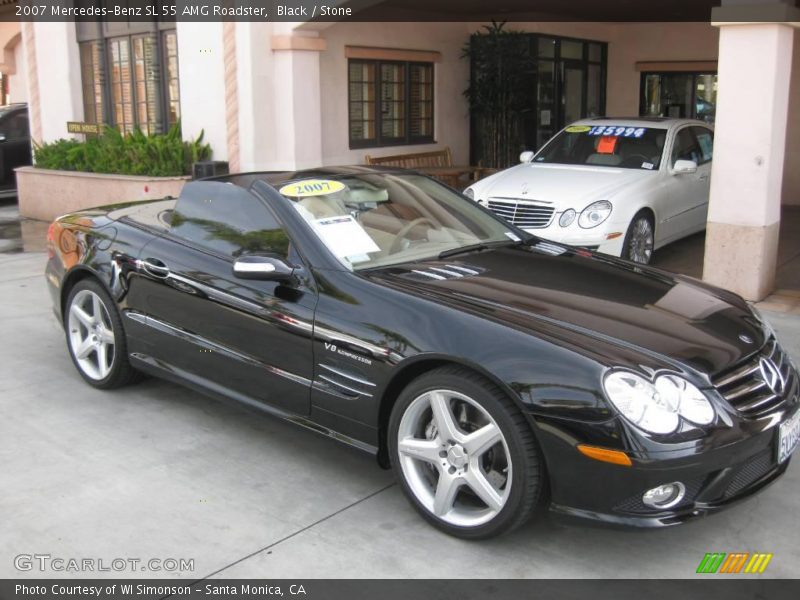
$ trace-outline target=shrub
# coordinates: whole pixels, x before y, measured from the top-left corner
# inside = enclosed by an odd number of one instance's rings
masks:
[[[35,166],[39,168],[100,173],[154,176],[177,176],[190,174],[192,162],[210,159],[212,152],[210,146],[203,143],[203,131],[195,140],[183,141],[179,122],[163,134],[146,135],[137,129],[130,133],[124,134],[112,127],[105,127],[103,134],[95,137],[89,137],[84,141],[72,139],[60,139],[50,143],[34,144]]]

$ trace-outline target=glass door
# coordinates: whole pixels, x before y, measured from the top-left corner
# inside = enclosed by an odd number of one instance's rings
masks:
[[[553,61],[539,61],[538,66],[537,88],[536,93],[536,125],[535,129],[536,141],[536,148],[541,147],[557,130],[558,121],[556,99],[556,75]]]
[[[561,104],[560,117],[557,130],[572,122],[576,121],[582,118],[584,114],[585,80],[585,67],[582,63],[577,61],[567,60],[560,63],[560,95]]]

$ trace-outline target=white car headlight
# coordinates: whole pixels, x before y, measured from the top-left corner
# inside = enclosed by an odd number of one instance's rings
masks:
[[[652,382],[643,377],[629,371],[613,371],[604,378],[604,389],[609,400],[625,419],[644,430],[652,433],[665,434],[674,432],[679,426],[681,417],[695,424],[704,425],[711,423],[714,417],[714,410],[710,402],[698,388],[680,376],[668,374],[660,375]]]
[[[579,225],[583,228],[592,228],[597,226],[604,222],[610,215],[612,210],[612,204],[605,200],[593,202],[582,211],[578,220]]]
[[[566,227],[572,224],[575,219],[577,214],[575,210],[570,208],[564,211],[561,215],[559,219],[559,225],[562,227]]]
[[[474,191],[472,188],[466,188],[463,193],[469,198],[473,200],[475,200],[475,196]]]

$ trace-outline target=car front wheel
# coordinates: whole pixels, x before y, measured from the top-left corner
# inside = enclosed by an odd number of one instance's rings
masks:
[[[622,258],[643,264],[649,264],[652,257],[654,246],[654,227],[652,219],[650,215],[644,212],[640,212],[632,220],[627,232],[623,246]]]
[[[539,452],[530,426],[517,408],[503,392],[473,372],[455,366],[432,371],[411,383],[400,396],[390,418],[390,454],[397,478],[407,497],[424,518],[441,530],[461,538],[476,539],[492,537],[513,529],[524,523],[533,512],[540,493],[542,467]]]
[[[113,301],[99,282],[91,279],[84,279],[76,284],[69,294],[65,309],[64,320],[68,348],[74,364],[85,381],[95,387],[105,389],[120,387],[134,380],[137,375],[128,362],[125,335],[120,317]]]

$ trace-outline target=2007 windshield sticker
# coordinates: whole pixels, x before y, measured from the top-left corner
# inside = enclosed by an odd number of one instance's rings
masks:
[[[605,136],[626,137],[641,138],[646,133],[647,129],[645,128],[628,127],[611,125],[603,126],[593,126],[586,134],[596,136]]]
[[[331,194],[344,190],[346,186],[342,182],[333,180],[310,179],[288,184],[280,188],[279,193],[285,196],[294,198],[307,197]]]

